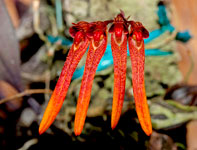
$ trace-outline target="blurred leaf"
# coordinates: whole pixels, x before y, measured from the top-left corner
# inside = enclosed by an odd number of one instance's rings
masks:
[[[145,81],[147,96],[150,97],[156,95],[164,95],[167,87],[169,87],[181,81],[182,80],[182,76],[178,68],[177,63],[177,59],[178,59],[176,54],[171,55],[173,56],[163,57],[146,57],[145,66]],[[167,73],[166,71],[167,69]]]
[[[193,106],[186,106],[179,103],[175,101],[169,100],[164,101],[162,100],[152,100],[150,104],[150,111],[152,124],[154,129],[171,129],[180,126],[189,121],[197,119],[197,107]]]
[[[19,46],[16,38],[14,29],[8,14],[4,3],[3,0],[0,0],[0,20],[1,24],[0,33],[0,79],[8,82],[14,86],[17,90],[22,91],[22,87],[20,73],[20,65]]]
[[[13,86],[6,82],[2,80],[0,80],[0,99],[6,97],[8,97],[18,94],[18,92]],[[18,98],[13,101],[9,101],[11,102],[6,103],[6,108],[7,106],[8,111],[14,111],[19,108],[21,107],[22,103],[22,98]]]
[[[176,144],[179,149],[186,150],[186,146],[184,144],[176,142],[175,144]]]
[[[22,75],[23,79],[27,79],[25,80],[29,82],[35,81],[40,82],[40,81],[44,82],[46,77],[45,73],[49,66],[43,60],[44,57],[46,57],[47,49],[47,47],[46,46],[42,46],[30,59],[21,66]],[[52,74],[53,78],[57,75],[53,72],[56,71],[56,73],[59,68],[57,69],[55,64],[55,67],[53,67],[57,70],[52,69],[54,70],[51,71],[53,75]]]
[[[197,104],[197,86],[195,85],[190,85],[180,84],[176,84],[172,86],[166,91],[165,97],[164,95],[164,99],[172,99],[184,105],[196,106]]]

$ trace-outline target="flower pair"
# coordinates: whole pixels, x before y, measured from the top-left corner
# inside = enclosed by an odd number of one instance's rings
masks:
[[[59,112],[67,93],[71,80],[73,74],[79,62],[89,46],[89,48],[86,60],[85,69],[83,76],[79,95],[77,105],[76,113],[75,118],[74,129],[75,135],[79,135],[82,131],[84,124],[91,96],[91,92],[93,81],[96,71],[98,65],[101,59],[105,52],[107,45],[107,25],[111,23],[112,24],[109,29],[109,33],[111,33],[111,44],[112,52],[114,63],[114,85],[113,98],[112,111],[111,126],[113,130],[116,126],[120,117],[124,99],[125,92],[126,74],[127,50],[127,40],[129,45],[129,50],[131,58],[132,68],[132,76],[133,90],[137,114],[142,128],[147,135],[150,135],[152,132],[152,128],[150,116],[145,92],[144,79],[144,62],[145,58],[144,49],[144,41],[143,39],[148,37],[149,35],[148,31],[146,30],[140,22],[129,21],[124,17],[124,13],[122,12],[112,20],[92,22],[90,23],[82,21],[75,24],[69,30],[70,34],[74,39],[74,41],[69,52],[65,63],[58,81],[45,112],[39,128],[39,133],[41,134],[46,131],[53,122]]]

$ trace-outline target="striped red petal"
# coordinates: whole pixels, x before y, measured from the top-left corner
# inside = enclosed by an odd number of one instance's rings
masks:
[[[41,134],[47,130],[51,124],[52,124],[61,108],[62,105],[67,93],[71,80],[73,74],[79,62],[86,51],[86,48],[87,50],[89,43],[89,41],[86,37],[85,40],[81,42],[76,44],[74,43],[71,48],[69,52],[65,63],[60,76],[56,85],[55,89],[53,93],[46,109],[42,120],[39,127],[39,134]]]
[[[74,129],[75,135],[77,135],[81,134],[84,124],[91,96],[91,92],[93,81],[96,71],[98,65],[106,49],[107,43],[107,37],[103,35],[100,41],[94,40],[94,38],[92,38],[88,52],[87,58],[86,60],[85,69],[82,80],[80,91],[78,99],[77,108],[75,116]],[[96,36],[95,38],[97,39],[98,37]]]
[[[130,36],[128,40],[129,44],[129,50],[131,58],[132,70],[132,76],[133,90],[135,102],[136,110],[138,117],[140,123],[142,128],[144,131],[148,136],[151,135],[152,131],[152,127],[150,115],[148,106],[146,96],[144,81],[144,66],[145,58],[144,43],[143,39],[139,41],[136,40],[136,37],[132,36]]]
[[[116,126],[118,122],[120,117],[124,99],[125,91],[126,75],[126,71],[127,53],[127,35],[123,33],[121,39],[121,41],[117,41],[116,39],[115,32],[111,34],[111,45],[113,58],[114,64],[114,81],[113,98],[112,111],[111,126],[113,130]]]

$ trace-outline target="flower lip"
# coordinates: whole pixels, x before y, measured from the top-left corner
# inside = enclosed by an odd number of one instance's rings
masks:
[[[78,45],[80,42],[84,41],[85,37],[85,36],[84,32],[80,31],[79,31],[75,34],[74,43],[74,44]]]
[[[115,32],[116,36],[117,37],[121,37],[122,35],[122,31],[124,34],[128,34],[128,22],[126,18],[125,19],[124,14],[122,10],[121,13],[120,13],[114,18],[113,23],[110,28],[109,31],[109,33],[111,33]]]
[[[87,34],[86,34],[89,38],[93,38],[95,35],[93,34],[98,34],[98,32],[101,36],[102,35],[106,36],[106,31],[108,22],[96,21],[98,22],[94,22],[90,23],[89,29],[87,30]]]
[[[128,21],[125,19],[124,14],[121,10],[121,13],[117,15],[114,19],[113,23],[109,29],[109,33],[114,33],[115,35],[115,39],[118,44],[121,44],[121,41],[124,39],[122,39],[124,35],[128,34]]]
[[[103,36],[103,32],[99,30],[97,31],[95,31],[93,35],[94,44],[97,48],[99,46],[100,42],[101,40],[102,42]]]
[[[71,36],[71,37],[75,38],[76,33],[80,31],[86,33],[90,27],[90,23],[83,21],[78,22],[76,25],[74,22],[72,27],[70,27],[69,32]]]
[[[141,40],[149,37],[149,33],[145,27],[139,22],[129,21],[129,22],[131,26],[130,30],[130,34],[131,36],[134,35],[136,36],[136,40],[140,40],[141,37]],[[140,31],[141,33],[142,34],[139,33]]]

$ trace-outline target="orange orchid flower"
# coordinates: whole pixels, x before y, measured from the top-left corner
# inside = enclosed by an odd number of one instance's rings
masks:
[[[131,25],[130,34],[128,39],[130,56],[131,56],[132,72],[132,76],[133,90],[135,102],[136,110],[138,117],[140,123],[142,128],[147,135],[151,135],[152,131],[152,127],[150,115],[148,106],[146,96],[144,81],[144,67],[145,57],[144,38],[148,38],[149,34],[149,32],[143,27],[141,23],[131,21],[130,23]]]
[[[131,58],[132,66],[132,77],[134,96],[137,114],[142,128],[147,135],[150,135],[152,133],[152,129],[151,120],[148,107],[145,90],[144,81],[144,61],[145,57],[144,52],[144,41],[143,39],[148,37],[149,35],[148,31],[147,31],[140,22],[129,21],[124,17],[124,13],[122,11],[113,20],[92,22],[90,23],[82,21],[72,26],[69,31],[74,40],[73,44],[68,54],[67,58],[56,86],[45,112],[39,128],[39,133],[41,134],[46,131],[55,119],[62,105],[67,93],[68,88],[70,84],[72,76],[80,60],[89,46],[89,48],[86,60],[85,69],[83,76],[77,104],[75,119],[74,128],[75,135],[80,135],[83,129],[84,124],[91,96],[91,92],[93,81],[96,71],[98,65],[101,59],[105,52],[107,45],[107,24],[112,23],[111,27],[109,29],[109,33],[111,33],[111,42],[112,52],[114,63],[114,83],[113,100],[111,124],[113,130],[116,126],[120,117],[124,99],[125,92],[126,74],[127,50],[127,41],[128,41]]]

